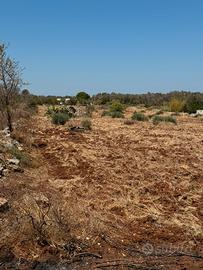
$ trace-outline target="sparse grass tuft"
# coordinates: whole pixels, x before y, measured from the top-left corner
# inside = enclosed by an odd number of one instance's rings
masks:
[[[81,122],[81,126],[86,130],[91,130],[92,128],[92,124],[90,119],[83,119]]]
[[[141,121],[148,121],[148,117],[141,113],[134,112],[133,117],[132,115],[132,120]]]
[[[101,116],[103,117],[104,116],[111,116],[113,118],[124,118],[124,114],[122,112],[118,111],[103,111]]]
[[[110,116],[110,112],[106,110],[104,110],[101,115],[101,117],[108,116]]]
[[[110,116],[113,118],[124,118],[124,116],[122,112],[118,111],[112,111],[111,113],[110,111]]]
[[[16,147],[12,147],[9,152],[10,152],[10,154],[19,160],[21,165],[27,167],[33,167],[34,164],[32,159],[30,155],[17,149]]]
[[[95,110],[95,109],[94,105],[88,104],[86,107],[86,116],[91,117],[92,117],[92,115]]]
[[[165,116],[155,115],[152,120],[154,124],[158,124],[160,122],[170,122],[176,124],[177,124],[177,123],[176,119],[171,116]]]

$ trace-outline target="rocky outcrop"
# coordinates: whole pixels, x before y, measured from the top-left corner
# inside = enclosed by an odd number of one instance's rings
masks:
[[[11,136],[10,132],[8,128],[4,128],[6,129],[0,131],[0,178],[7,176],[10,171],[22,172],[23,171],[20,165],[20,160],[18,159],[13,155],[12,154],[12,150],[14,149],[18,151],[22,151],[23,149],[19,142],[11,138]]]

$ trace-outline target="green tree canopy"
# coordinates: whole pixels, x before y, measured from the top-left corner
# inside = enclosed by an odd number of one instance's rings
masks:
[[[90,99],[90,95],[87,93],[83,91],[79,92],[78,92],[76,96],[77,100],[82,103],[89,100]]]

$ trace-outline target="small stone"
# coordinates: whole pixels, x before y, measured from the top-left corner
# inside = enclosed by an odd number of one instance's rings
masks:
[[[6,135],[9,134],[10,134],[9,128],[7,127],[1,132]]]
[[[4,167],[1,163],[0,166],[0,175],[2,171],[3,171]]]
[[[20,172],[20,173],[24,172],[24,169],[17,165],[13,164],[12,164],[8,166],[11,167],[9,168],[16,172]]]
[[[8,202],[5,198],[1,198],[0,196],[0,210],[1,214],[3,212],[5,212],[9,210],[9,206]]]
[[[10,149],[11,149],[15,146],[10,142],[6,142],[5,144],[5,148]]]
[[[4,165],[0,163],[0,176],[1,178],[4,174],[5,166]]]
[[[7,176],[9,174],[9,170],[5,168],[3,171],[2,175],[5,176]]]
[[[19,165],[20,161],[19,159],[15,158],[11,159],[8,159],[9,164]]]

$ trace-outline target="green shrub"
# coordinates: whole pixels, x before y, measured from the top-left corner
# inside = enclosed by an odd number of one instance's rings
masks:
[[[52,122],[57,125],[64,125],[70,118],[71,117],[67,114],[59,112],[55,112],[57,113],[52,113],[51,118],[52,118]]]
[[[52,107],[48,107],[47,112],[46,110],[46,115],[51,116],[54,111]]]
[[[148,121],[148,117],[141,113],[134,112],[134,114],[132,116],[132,120],[143,121]]]
[[[123,113],[124,107],[120,102],[113,102],[110,107],[110,112],[118,112]]]
[[[124,118],[124,116],[122,112],[118,111],[112,111],[112,113],[111,111],[109,115],[113,118]]]
[[[70,118],[74,116],[74,114],[72,110],[71,111],[71,107],[61,106],[49,106],[46,113],[47,115],[52,117],[53,114],[57,113],[66,114],[68,118],[69,117]]]
[[[110,112],[105,110],[104,110],[101,115],[102,117],[106,116],[110,116]]]
[[[155,115],[152,120],[154,124],[158,124],[160,122],[170,122],[175,124],[177,123],[176,119],[171,116],[165,116]]]
[[[107,116],[109,116],[113,118],[124,118],[124,116],[122,112],[116,111],[103,111],[101,115],[102,117]]]
[[[92,128],[92,124],[90,119],[83,119],[81,122],[81,126],[86,130],[91,130]]]
[[[123,112],[124,108],[122,104],[118,102],[113,102],[111,105],[109,110],[107,112],[106,110],[104,111],[103,112],[101,116],[111,116],[113,118],[124,118],[124,116]]]
[[[184,112],[191,113],[196,113],[197,110],[202,110],[203,108],[203,99],[201,99],[195,96],[191,96],[186,100],[184,108]]]

